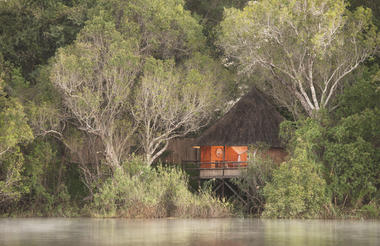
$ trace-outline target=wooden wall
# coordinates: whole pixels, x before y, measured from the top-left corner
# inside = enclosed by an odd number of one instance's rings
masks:
[[[215,148],[219,147],[223,148],[224,146],[203,146],[201,147],[204,149],[201,157],[201,149],[197,149],[193,148],[194,144],[195,138],[178,138],[170,141],[168,148],[166,152],[161,159],[164,162],[169,163],[180,164],[182,160],[187,160],[192,161],[201,160],[204,162],[218,161],[216,157],[211,154],[215,152]],[[268,155],[272,159],[278,164],[284,161],[289,154],[283,149],[279,148],[270,148],[269,150],[265,151],[264,155]],[[237,155],[234,150],[228,151],[231,146],[227,146],[226,155],[226,161],[237,161]],[[247,155],[246,153],[241,156],[241,161],[247,161]],[[214,147],[214,152],[210,149]]]
[[[198,149],[193,148],[195,138],[178,138],[176,139],[172,139],[169,143],[169,145],[166,152],[161,159],[163,162],[176,164],[180,164],[182,160],[190,160],[195,161],[199,159],[199,157],[197,158],[198,153]]]

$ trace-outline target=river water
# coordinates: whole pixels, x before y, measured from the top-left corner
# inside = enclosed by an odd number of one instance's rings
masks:
[[[267,220],[234,218],[230,219],[167,219],[147,220],[101,219],[77,218],[72,219],[58,218],[32,218],[30,219],[0,219],[0,245],[13,246],[19,246],[24,245],[29,246],[94,245],[102,246],[109,245],[178,245],[211,246],[216,245],[220,246],[229,245],[256,245],[260,246],[267,245],[297,245],[302,246],[325,245],[380,245],[380,221],[350,221],[328,220]]]

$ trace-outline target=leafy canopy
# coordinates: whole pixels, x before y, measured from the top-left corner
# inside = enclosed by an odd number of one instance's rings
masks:
[[[301,105],[302,111],[309,116],[314,116],[314,111],[318,111],[323,108],[330,108],[334,106],[333,100],[346,75],[350,73],[375,52],[379,44],[379,36],[373,23],[370,9],[359,7],[353,12],[347,11],[344,0],[308,0],[304,1],[290,0],[265,0],[261,1],[252,1],[242,10],[232,8],[225,11],[225,17],[221,24],[221,32],[218,44],[225,50],[228,60],[227,64],[238,64],[240,72],[252,75],[260,68],[264,68],[268,73],[264,79],[264,83],[257,83],[263,90],[268,92],[281,104],[287,107],[291,112],[299,111],[296,106]]]

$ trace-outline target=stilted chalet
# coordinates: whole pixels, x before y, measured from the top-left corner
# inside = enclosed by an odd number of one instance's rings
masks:
[[[247,167],[247,158],[248,146],[252,145],[254,146],[263,143],[269,146],[269,150],[265,154],[269,155],[275,162],[282,162],[287,154],[281,147],[280,141],[278,137],[280,124],[284,119],[269,101],[267,97],[254,87],[250,92],[243,97],[232,107],[233,108],[209,128],[198,138],[194,142],[193,148],[200,150],[197,160],[199,171],[199,178],[203,179],[216,178],[229,178],[239,176],[241,169]]]

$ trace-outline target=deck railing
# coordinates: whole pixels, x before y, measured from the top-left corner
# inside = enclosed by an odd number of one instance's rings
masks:
[[[195,176],[203,178],[229,178],[241,176],[239,170],[247,168],[247,161],[231,161],[209,162],[204,162],[188,160],[184,160],[186,161],[182,161],[182,169],[188,172],[191,176]]]

